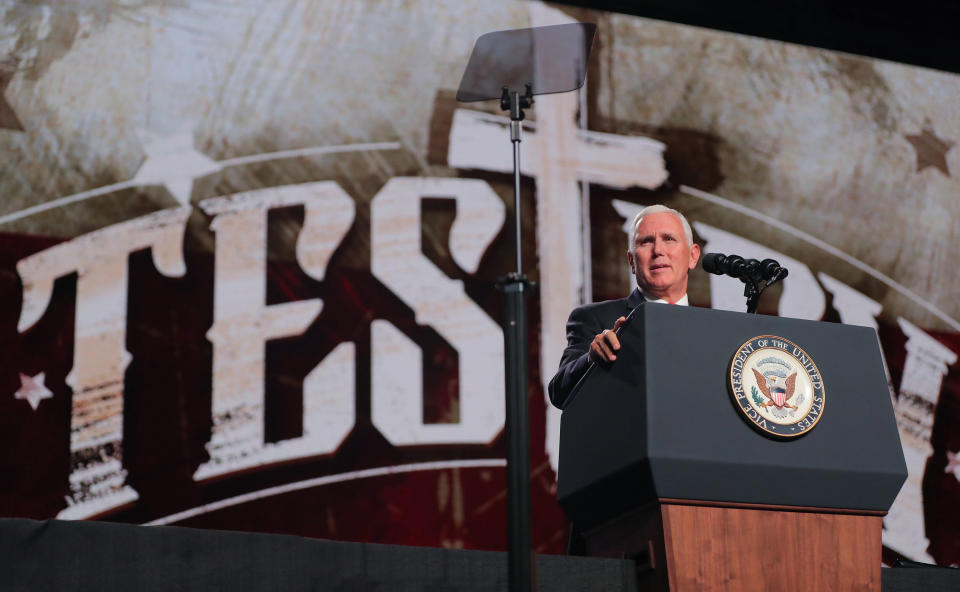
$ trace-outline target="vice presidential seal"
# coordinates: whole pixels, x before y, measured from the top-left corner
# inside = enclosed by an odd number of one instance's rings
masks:
[[[822,416],[825,400],[823,380],[815,363],[801,347],[786,339],[772,335],[761,335],[751,339],[738,348],[732,359],[729,377],[729,384],[733,402],[748,423],[770,437],[788,439],[802,435],[814,427]]]

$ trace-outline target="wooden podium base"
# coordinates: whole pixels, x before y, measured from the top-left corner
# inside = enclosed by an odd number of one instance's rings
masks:
[[[842,513],[829,510],[774,507],[707,506],[679,500],[661,501],[585,533],[587,554],[595,556],[631,558],[637,561],[639,589],[676,592],[733,590],[740,591],[785,591],[832,590],[881,592],[881,515]]]

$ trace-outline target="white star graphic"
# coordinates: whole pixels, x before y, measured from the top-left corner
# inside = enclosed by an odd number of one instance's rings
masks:
[[[139,129],[137,133],[144,143],[144,150],[147,156],[130,183],[137,185],[163,185],[181,205],[189,205],[193,182],[197,178],[220,170],[222,166],[194,148],[193,141],[193,133],[190,125],[183,125],[171,135],[161,137]]]
[[[20,373],[21,387],[14,395],[16,399],[26,400],[35,412],[42,400],[52,398],[53,394],[49,389],[45,387],[45,373],[41,372],[33,377]]]

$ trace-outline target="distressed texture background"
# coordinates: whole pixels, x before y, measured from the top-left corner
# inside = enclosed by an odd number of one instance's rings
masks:
[[[423,201],[421,250],[446,276],[464,281],[465,294],[496,321],[503,304],[493,285],[513,263],[510,176],[447,163],[457,85],[475,38],[488,31],[528,26],[540,3],[474,1],[90,2],[69,5],[0,1],[0,441],[0,514],[50,518],[62,510],[72,468],[69,373],[74,362],[75,274],[56,280],[51,303],[35,327],[17,330],[24,298],[17,262],[58,244],[164,209],[191,206],[183,242],[185,273],[178,279],[159,274],[148,252],[130,256],[126,348],[133,356],[124,376],[123,465],[140,499],[101,518],[145,523],[238,495],[363,469],[503,457],[503,444],[391,447],[370,422],[371,321],[386,318],[424,352],[424,420],[456,421],[459,353],[371,274],[371,200],[391,178],[405,176],[482,178],[504,201],[508,221],[471,273],[461,268],[450,254],[449,239],[456,212],[448,199]],[[599,23],[586,90],[578,96],[581,129],[662,141],[668,181],[655,190],[582,184],[581,199],[551,213],[587,230],[584,239],[583,298],[619,298],[630,289],[618,203],[665,203],[685,211],[691,220],[767,247],[810,267],[813,289],[826,293],[822,320],[842,320],[823,273],[882,306],[876,318],[902,428],[912,449],[910,507],[903,516],[921,529],[887,550],[918,559],[960,564],[960,467],[960,376],[954,358],[960,350],[960,201],[957,105],[960,100],[960,77],[932,70],[620,15],[553,6],[567,18]],[[269,211],[266,303],[323,298],[324,310],[302,335],[267,344],[265,434],[269,442],[298,436],[302,429],[301,381],[321,357],[346,340],[356,343],[356,426],[337,453],[198,483],[191,476],[206,458],[211,419],[212,344],[215,235],[199,201],[245,191],[330,180],[338,183],[356,203],[356,217],[319,282],[297,266],[295,244],[305,223],[302,207]],[[177,523],[391,543],[503,548],[505,510],[502,468],[467,466],[348,479],[194,515]],[[541,552],[563,551],[567,525],[553,498],[555,476],[549,461],[540,353],[557,347],[540,341],[540,301],[533,301],[530,349],[535,543]],[[526,272],[548,289],[557,278],[541,277],[538,261],[549,242],[536,223],[544,197],[529,177],[524,182]],[[901,319],[929,335],[925,365],[907,368],[909,335]],[[716,286],[698,271],[690,286],[694,305],[716,303]],[[19,394],[42,371],[51,395],[34,409]],[[701,196],[719,197],[791,226],[791,233]],[[764,297],[763,312],[784,314],[777,289]],[[830,254],[810,241],[812,237],[848,255]],[[482,103],[467,108],[496,113],[494,104]],[[483,150],[510,150],[506,139]]]

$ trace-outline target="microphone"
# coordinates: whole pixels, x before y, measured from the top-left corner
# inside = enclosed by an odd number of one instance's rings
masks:
[[[787,277],[789,271],[785,268],[780,266],[777,261],[768,258],[759,263],[760,272],[764,280],[769,281],[776,277],[778,280]]]
[[[717,275],[725,275],[735,278],[739,278],[745,281],[752,279],[756,281],[763,280],[768,282],[781,280],[787,276],[787,269],[779,265],[777,261],[768,258],[761,261],[754,259],[745,259],[735,254],[727,255],[720,253],[709,253],[703,256],[702,266],[705,271]]]
[[[717,275],[728,275],[735,278],[739,278],[743,273],[745,266],[745,261],[742,257],[732,254],[728,256],[721,253],[708,253],[703,258],[702,266],[705,271]]]
[[[705,271],[717,275],[726,275],[734,278],[738,278],[745,284],[744,295],[747,299],[747,313],[756,313],[758,299],[765,289],[787,277],[788,271],[776,261],[768,258],[761,261],[754,259],[745,259],[735,254],[725,255],[721,253],[706,253],[703,258],[702,266]]]
[[[726,255],[719,253],[708,253],[703,256],[702,265],[703,269],[708,272],[713,274],[720,275],[724,275],[723,267],[726,260]]]

